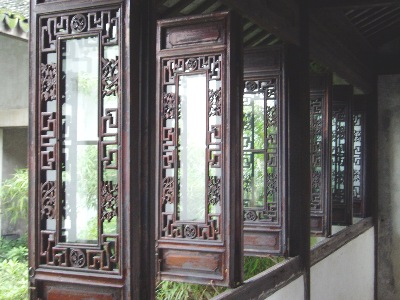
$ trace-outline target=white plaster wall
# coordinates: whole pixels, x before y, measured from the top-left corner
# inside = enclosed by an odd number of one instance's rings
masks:
[[[303,276],[301,276],[289,284],[284,287],[265,299],[266,300],[303,300],[304,298],[304,280]]]
[[[20,109],[27,108],[28,104],[29,66],[29,59],[28,43],[27,41],[0,34],[0,92],[0,110],[11,109]]]
[[[378,214],[378,300],[385,300],[400,299],[400,74],[395,75],[381,75],[378,79],[378,174],[378,193],[379,197],[378,202],[379,207]]]
[[[374,228],[371,228],[364,233],[342,247],[329,256],[318,263],[311,268],[311,299],[314,300],[374,300]]]

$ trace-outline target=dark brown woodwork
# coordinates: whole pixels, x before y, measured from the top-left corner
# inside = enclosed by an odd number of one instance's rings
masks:
[[[157,216],[156,236],[157,242],[157,278],[163,280],[173,280],[206,283],[212,280],[214,284],[234,287],[241,282],[242,254],[242,222],[238,222],[242,216],[240,173],[241,159],[240,136],[242,120],[241,115],[241,82],[242,74],[240,34],[241,30],[241,23],[235,14],[227,13],[216,14],[159,21],[157,35],[157,112],[157,175],[158,186],[156,190]],[[180,79],[191,74],[204,76],[207,88],[206,107],[205,120],[207,129],[205,178],[197,178],[198,181],[207,181],[205,188],[204,216],[194,221],[185,218],[184,204],[180,204],[183,198],[181,190],[185,191],[184,183],[179,174],[184,174],[187,162],[183,162],[183,150],[178,150],[184,138],[180,135],[187,130],[179,125],[185,117],[183,105],[186,105],[181,95]],[[223,123],[211,123],[211,118],[222,118]],[[212,87],[211,81],[215,82],[216,87]]]
[[[310,117],[309,113],[310,105],[310,82],[309,78],[310,42],[310,31],[311,29],[309,21],[310,16],[309,12],[308,1],[295,1],[298,6],[299,20],[299,42],[298,46],[292,45],[288,45],[287,52],[287,59],[285,65],[285,70],[287,78],[287,95],[288,99],[286,114],[287,112],[287,145],[288,149],[287,164],[288,171],[287,182],[288,212],[288,230],[289,256],[295,256],[299,255],[301,266],[304,271],[304,299],[310,299],[310,213],[311,183],[310,179],[311,175],[310,164]]]
[[[310,76],[310,102],[311,150],[311,214],[310,225],[312,234],[322,236],[329,236],[331,232],[331,140],[332,86],[332,76],[327,74],[314,74]]]
[[[352,224],[352,198],[353,162],[352,115],[351,107],[353,96],[353,87],[345,85],[337,85],[333,86],[332,107],[332,193],[332,224],[346,226]]]

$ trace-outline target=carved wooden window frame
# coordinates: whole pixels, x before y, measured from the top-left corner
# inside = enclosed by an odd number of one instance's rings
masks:
[[[38,34],[39,40],[37,53],[39,69],[38,74],[37,106],[38,166],[37,172],[38,184],[37,193],[39,218],[40,218],[38,243],[39,247],[39,269],[50,269],[64,271],[83,271],[95,274],[106,274],[119,277],[122,273],[121,255],[120,251],[121,239],[118,228],[121,228],[119,214],[121,199],[119,192],[121,181],[120,177],[121,115],[121,82],[120,77],[121,53],[121,26],[120,17],[122,13],[122,5],[112,5],[107,7],[72,10],[61,13],[39,15],[38,20]],[[98,72],[98,113],[98,138],[97,147],[98,163],[97,204],[98,214],[97,218],[98,238],[97,244],[91,245],[64,241],[62,220],[65,216],[63,179],[62,174],[66,160],[66,155],[62,143],[64,139],[64,123],[62,109],[64,92],[61,90],[63,77],[61,66],[61,42],[70,39],[77,39],[87,37],[97,37],[99,41]],[[117,218],[117,234],[103,234],[103,223],[111,220]],[[119,54],[114,58],[104,57],[104,47],[117,46]],[[105,169],[115,170],[117,177],[115,182],[102,180]],[[111,95],[117,97],[117,107],[104,108],[105,98]],[[55,221],[55,227],[49,228],[46,223]]]
[[[310,148],[311,154],[310,158],[311,170],[311,196],[310,209],[311,213],[310,220],[311,234],[318,236],[329,236],[331,232],[331,135],[332,125],[331,127],[332,93],[332,76],[327,74],[312,74],[310,77]]]
[[[352,133],[353,143],[353,178],[352,182],[353,184],[352,188],[353,218],[363,218],[367,217],[366,181],[367,177],[366,172],[366,143],[367,134],[366,130],[367,118],[367,104],[368,98],[366,99],[362,96],[354,96],[352,104],[352,119],[353,129]]]
[[[285,154],[284,145],[285,141],[284,128],[285,95],[284,90],[284,46],[275,46],[271,47],[262,47],[245,50],[244,59],[244,94],[264,94],[264,110],[265,134],[269,128],[274,129],[274,134],[266,135],[263,149],[254,149],[246,143],[247,137],[243,137],[243,168],[247,168],[246,154],[260,153],[264,155],[264,207],[246,207],[245,202],[243,210],[244,230],[244,247],[245,255],[253,256],[276,255],[284,255],[286,251],[286,209],[284,186],[284,177],[286,173],[284,166]],[[247,201],[244,196],[247,180],[243,177],[243,201]],[[266,108],[272,101],[274,106]],[[268,197],[273,199],[268,201]]]
[[[211,15],[158,21],[157,40],[157,140],[157,183],[156,193],[157,223],[156,228],[157,276],[158,280],[177,280],[204,284],[212,281],[215,285],[236,286],[241,280],[241,237],[242,225],[236,219],[241,209],[240,200],[240,137],[236,134],[240,132],[241,96],[235,84],[241,77],[241,65],[235,60],[240,57],[239,22],[232,19],[232,13],[218,13]],[[205,74],[207,87],[211,79],[220,83],[220,87],[208,89],[206,125],[206,170],[205,221],[188,222],[178,220],[177,213],[179,183],[177,177],[179,165],[179,157],[178,148],[180,108],[178,93],[179,76],[190,74]],[[216,125],[209,124],[211,116],[219,116],[222,120]],[[220,175],[211,175],[211,170],[216,168],[220,170]],[[220,206],[220,211],[213,212],[213,206]],[[168,212],[168,205],[172,206],[172,211]],[[172,121],[176,126],[166,125]],[[168,86],[176,88],[173,92]]]
[[[331,171],[332,197],[332,225],[346,226],[353,224],[352,207],[352,192],[353,170],[353,129],[352,112],[353,86],[342,86],[338,85],[333,87],[332,118],[332,167]]]

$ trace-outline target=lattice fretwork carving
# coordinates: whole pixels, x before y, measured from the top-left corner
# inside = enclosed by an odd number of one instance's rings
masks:
[[[41,192],[42,197],[41,202],[41,214],[42,218],[53,219],[56,217],[56,210],[55,212],[56,204],[56,183],[52,181],[47,181],[42,185]]]
[[[110,222],[114,217],[118,216],[118,185],[110,181],[105,181],[107,182],[103,182],[103,185],[101,189],[101,220],[106,220]]]
[[[63,247],[57,246],[56,233],[55,231],[47,231],[43,230],[41,233],[41,240],[40,251],[41,263],[52,266],[68,267],[72,268],[91,269],[109,271],[118,270],[120,262],[119,251],[119,236],[110,234],[109,235],[103,234],[101,237],[101,245],[100,249],[87,249],[72,247]]]
[[[42,101],[51,101],[56,100],[57,94],[57,65],[55,64],[41,64],[41,97]]]
[[[215,91],[211,89],[209,91],[209,116],[220,116],[221,114],[221,96],[222,91],[220,87],[219,89],[215,90]]]
[[[310,120],[311,158],[311,210],[314,212],[323,210],[322,181],[322,158],[323,126],[323,112],[322,108],[323,102],[323,97],[316,97],[311,99],[310,110]]]
[[[102,63],[102,80],[101,78],[102,86],[102,93],[103,97],[112,95],[114,96],[118,95],[119,91],[119,74],[118,70],[119,70],[118,66],[119,62],[118,61],[118,57],[115,59],[109,59],[103,58],[101,59]]]

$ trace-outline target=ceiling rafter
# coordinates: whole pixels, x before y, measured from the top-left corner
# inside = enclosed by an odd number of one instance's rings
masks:
[[[375,7],[391,6],[400,5],[400,0],[310,0],[310,8],[325,8],[348,9],[363,9]]]
[[[310,19],[310,53],[312,58],[316,59],[365,92],[368,93],[373,90],[375,75],[374,57],[375,53],[371,46],[366,40],[354,27],[343,14],[336,10],[325,10],[312,13]],[[279,37],[284,41],[299,45],[298,18],[288,18],[287,12],[282,12],[276,9],[272,9],[268,2],[264,0],[221,0],[223,3],[239,12],[243,16],[259,26],[263,29]],[[291,7],[295,10],[297,7],[295,1],[294,0]],[[298,12],[294,11],[293,15],[298,17]],[[285,0],[287,4],[290,0]],[[345,34],[342,33],[344,28]]]

